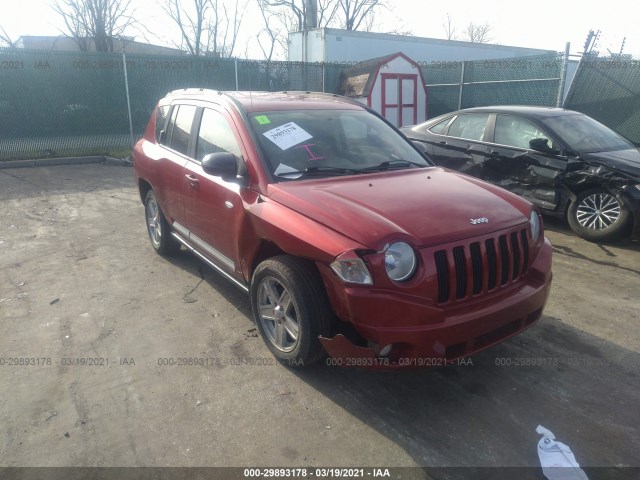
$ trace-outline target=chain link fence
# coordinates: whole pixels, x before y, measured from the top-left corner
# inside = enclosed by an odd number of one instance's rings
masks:
[[[336,92],[341,71],[348,65],[225,59],[211,57],[128,55],[90,52],[31,51],[19,49],[0,49],[0,159],[34,158],[100,154],[127,155],[133,140],[141,137],[154,104],[170,90],[193,87],[226,90],[282,91],[291,90]],[[458,62],[431,62],[420,65],[427,85],[430,118],[462,108],[494,104],[510,104],[556,106],[562,93],[560,86],[565,57],[559,54],[505,59]],[[567,107],[589,114],[636,142],[640,142],[640,62],[632,60],[617,64],[610,59],[589,58],[582,61],[568,96]]]
[[[131,138],[137,139],[142,135],[152,108],[158,100],[171,90],[195,87],[222,90],[282,90],[335,91],[341,67],[332,65],[226,59],[209,57],[128,55],[90,52],[29,51],[18,49],[0,49],[0,159],[51,157],[127,152],[131,147]],[[131,114],[131,130],[129,120],[129,110]]]
[[[565,108],[575,110],[586,114],[605,124],[638,145],[640,145],[640,60],[629,57],[599,57],[590,55],[582,58],[565,103]]]
[[[428,91],[428,110],[430,118],[463,108],[493,105],[522,105],[557,106],[558,96],[562,93],[560,87],[561,75],[565,58],[563,54],[551,55],[529,56],[525,57],[453,62],[439,61],[421,65]]]

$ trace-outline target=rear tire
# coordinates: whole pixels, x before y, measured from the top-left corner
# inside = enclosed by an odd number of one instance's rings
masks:
[[[297,258],[282,255],[266,260],[256,268],[251,285],[251,298],[252,308],[257,327],[267,346],[278,360],[285,365],[300,367],[310,365],[326,355],[318,337],[331,335],[334,316],[329,304],[324,287],[317,271],[312,264]]]
[[[151,244],[158,254],[165,256],[172,255],[180,249],[180,243],[172,236],[170,227],[163,214],[153,190],[149,190],[145,197],[145,218],[149,237]]]
[[[633,219],[629,208],[621,197],[601,188],[583,191],[571,203],[567,212],[568,223],[572,230],[579,236],[589,241],[600,242],[617,240],[628,232]]]

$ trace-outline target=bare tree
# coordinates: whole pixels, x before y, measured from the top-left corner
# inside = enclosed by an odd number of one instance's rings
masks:
[[[372,18],[379,7],[385,6],[384,0],[338,0],[341,20],[341,25],[344,29],[352,31],[358,30],[362,26],[367,24],[371,29],[373,25]]]
[[[221,1],[224,17],[220,18],[218,14],[218,0],[213,0],[216,13],[215,18],[216,18],[215,29],[210,31],[210,35],[214,40],[214,53],[220,52],[221,56],[225,56],[229,57],[233,55],[242,20],[247,7],[248,1],[241,5],[238,0],[234,2],[233,14],[231,15],[226,5]],[[219,40],[221,40],[221,44],[218,46]]]
[[[75,41],[79,48],[84,51],[89,50],[92,40],[97,51],[113,51],[113,39],[123,34],[126,28],[135,23],[130,13],[131,0],[57,0],[52,8],[62,17],[69,34]]]
[[[264,55],[267,59],[272,57],[278,45],[285,49],[286,43],[286,36],[289,32],[306,30],[306,28],[335,26],[351,30],[357,30],[372,31],[375,25],[375,13],[379,9],[387,6],[387,0],[257,0],[260,7],[265,24],[265,28],[256,36]],[[262,46],[261,38],[268,38],[270,43],[268,51]],[[404,30],[401,34],[412,34]]]
[[[443,28],[444,28],[447,41],[448,40],[455,40],[456,38],[456,34],[455,36],[456,29],[449,14],[450,13],[447,13],[446,20],[443,24]]]
[[[191,8],[186,8],[186,2],[179,0],[168,0],[161,6],[167,15],[176,23],[180,30],[181,34],[182,45],[191,55],[200,55],[202,51],[206,46],[203,41],[206,27],[205,23],[210,5],[209,0],[193,0]]]
[[[294,28],[288,31],[301,31],[306,28],[325,27],[332,23],[339,6],[339,1],[335,0],[261,0],[259,2],[261,9],[265,9],[272,13],[286,11],[295,18]],[[312,11],[315,6],[316,12]],[[311,17],[316,17],[312,21]]]
[[[264,28],[255,36],[265,58],[269,63],[272,59],[277,46],[284,50],[285,46],[284,39],[286,35],[290,30],[289,27],[291,23],[286,11],[274,13],[264,6],[264,0],[257,0],[264,23]],[[267,36],[269,43],[267,48],[262,39]]]
[[[181,41],[177,46],[184,49],[192,55],[201,55],[206,54],[221,57],[228,57],[233,54],[242,20],[247,3],[234,2],[234,6],[230,9],[224,0],[164,0],[161,7],[180,29]]]
[[[17,48],[17,42],[13,41],[9,35],[6,31],[1,25],[0,28],[0,47],[4,46],[5,47],[13,48]]]
[[[464,40],[474,43],[487,43],[493,39],[490,36],[490,32],[492,28],[489,24],[486,23],[481,25],[470,22],[463,32],[464,36]]]
[[[297,18],[297,32],[310,27],[310,23],[317,27],[324,27],[337,25],[347,30],[372,29],[373,25],[373,17],[378,9],[386,6],[386,0],[268,0],[261,1],[262,7],[272,10],[277,9],[287,9]],[[317,20],[314,22],[309,22],[309,18],[315,15]],[[313,6],[317,6],[317,11],[313,12]]]

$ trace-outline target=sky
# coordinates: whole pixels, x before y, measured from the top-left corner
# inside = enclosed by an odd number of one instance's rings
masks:
[[[630,1],[617,0],[599,1],[585,0],[581,1],[539,0],[532,2],[493,0],[479,1],[465,0],[437,2],[402,0],[388,0],[392,8],[377,17],[374,31],[387,32],[396,30],[409,31],[418,37],[445,38],[444,24],[448,13],[459,35],[469,22],[491,25],[491,43],[516,46],[564,51],[566,42],[571,42],[571,54],[580,53],[589,30],[600,30],[601,34],[596,49],[606,55],[608,49],[616,54],[620,51],[622,41],[626,37],[624,51],[640,60],[640,30],[637,25],[638,12],[632,9]],[[64,29],[64,23],[51,7],[53,0],[0,0],[0,24],[13,39],[26,35],[59,35]],[[177,26],[170,23],[157,5],[157,0],[131,0],[135,18],[153,33],[144,35],[150,43],[172,46],[179,37]],[[249,0],[234,56],[243,58],[262,59],[263,55],[257,43],[256,34],[263,28],[257,0]],[[135,36],[137,40],[145,41],[139,32],[129,30],[128,35]],[[282,53],[279,59],[285,59]]]

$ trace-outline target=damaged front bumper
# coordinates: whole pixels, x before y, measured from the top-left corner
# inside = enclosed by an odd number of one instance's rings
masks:
[[[378,322],[378,317],[386,314],[383,310],[390,300],[364,293],[362,299],[356,291],[350,292],[348,309],[357,318],[366,318],[370,321],[354,323],[355,330],[370,346],[359,346],[347,339],[345,335],[339,334],[331,338],[320,337],[321,343],[329,356],[328,365],[374,369],[396,369],[441,366],[454,362],[488,348],[522,332],[540,319],[549,294],[552,276],[551,271],[551,245],[546,239],[544,245],[532,266],[529,275],[520,283],[498,295],[467,304],[438,310],[439,318],[437,322],[417,324],[417,318],[429,319],[437,310],[429,307],[417,308],[415,304],[406,304],[396,299],[393,303],[395,325],[385,322]]]

